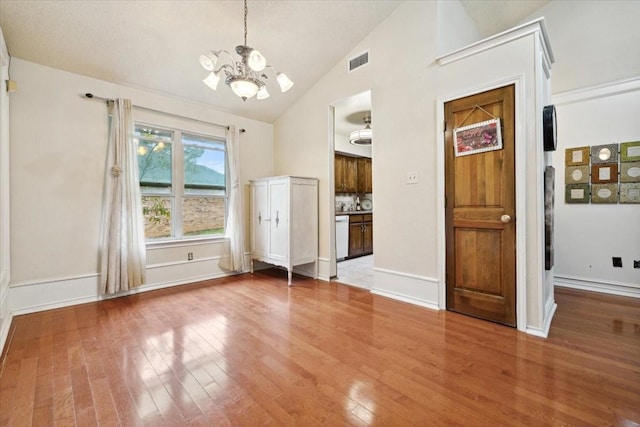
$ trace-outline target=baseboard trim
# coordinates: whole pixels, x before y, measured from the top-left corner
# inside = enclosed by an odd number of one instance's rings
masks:
[[[0,331],[0,372],[2,372],[2,363],[4,363],[4,359],[2,357],[4,354],[5,347],[11,327],[13,316],[10,312],[7,316],[3,321],[1,330]]]
[[[440,309],[438,302],[438,288],[439,284],[438,279],[380,268],[374,268],[374,286],[371,290],[371,293],[408,303],[431,309],[438,310]]]
[[[527,334],[535,336],[546,339],[549,333],[552,320],[555,314],[557,308],[557,304],[552,300],[553,302],[547,305],[546,310],[544,323],[542,328],[527,327],[525,331]]]
[[[554,286],[590,291],[626,297],[640,298],[640,285],[636,285],[627,283],[608,281],[600,281],[572,276],[555,275]]]

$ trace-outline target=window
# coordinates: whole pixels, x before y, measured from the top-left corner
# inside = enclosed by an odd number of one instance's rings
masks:
[[[226,207],[226,147],[224,138],[201,135],[176,129],[168,129],[136,123],[135,131],[138,147],[138,164],[145,228],[146,239],[177,239],[208,236],[220,236],[224,234]]]

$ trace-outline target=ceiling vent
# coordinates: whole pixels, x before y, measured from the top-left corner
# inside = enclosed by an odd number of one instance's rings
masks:
[[[368,64],[369,62],[369,51],[367,51],[355,57],[351,58],[348,62],[348,72],[351,72],[355,70]]]

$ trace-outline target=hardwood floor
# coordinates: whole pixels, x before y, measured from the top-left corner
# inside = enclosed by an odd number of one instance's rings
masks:
[[[296,277],[292,288],[286,287],[286,273],[274,270],[16,317],[14,318],[0,374],[0,425],[66,426],[205,425],[227,426],[286,425],[424,426],[429,425],[637,425],[640,421],[640,300],[556,289],[558,308],[548,340],[528,336],[513,329],[450,312],[434,311],[379,297],[361,289]]]

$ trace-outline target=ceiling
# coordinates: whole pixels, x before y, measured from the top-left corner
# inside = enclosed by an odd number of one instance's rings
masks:
[[[248,45],[260,50],[270,64],[288,75],[296,84],[287,93],[281,93],[272,74],[268,86],[271,97],[261,101],[251,99],[244,102],[222,83],[213,92],[200,81],[208,74],[198,63],[199,55],[210,50],[225,49],[232,52],[235,46],[243,43],[243,4],[240,0],[228,1],[123,1],[113,0],[55,1],[1,0],[0,5],[0,24],[11,55],[17,58],[107,81],[141,88],[208,105],[216,109],[271,123],[292,105],[374,28],[393,12],[400,2],[391,0],[320,0],[248,1]],[[476,0],[462,0],[463,5],[484,35],[511,27],[548,1]],[[368,110],[367,106],[357,105],[358,110]],[[108,97],[113,94],[101,93],[96,95]]]

